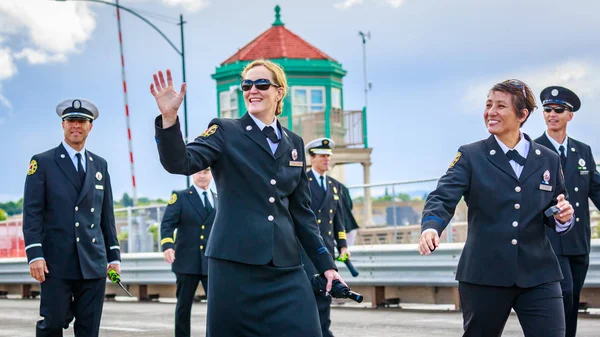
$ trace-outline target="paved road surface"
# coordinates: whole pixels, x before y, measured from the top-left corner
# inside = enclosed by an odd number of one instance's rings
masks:
[[[383,337],[387,336],[402,337],[454,337],[462,335],[462,318],[459,312],[406,311],[394,308],[386,309],[367,309],[349,308],[341,306],[332,309],[333,332],[339,337]],[[100,336],[121,337],[162,337],[173,336],[174,303],[105,302]],[[0,299],[0,336],[21,337],[30,337],[35,335],[34,324],[39,318],[39,300],[22,300]],[[192,336],[205,336],[206,303],[194,303],[192,315]],[[578,337],[600,337],[600,320],[596,314],[589,318],[584,316],[580,321]],[[503,336],[510,337],[523,336],[515,315],[511,315],[504,332]],[[65,332],[65,337],[73,337],[72,327]]]

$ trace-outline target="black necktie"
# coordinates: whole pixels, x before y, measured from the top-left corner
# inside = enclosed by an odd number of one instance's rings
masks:
[[[273,127],[269,126],[266,126],[262,131],[269,140],[274,143],[278,143],[280,141],[277,136]]]
[[[85,172],[83,168],[82,161],[82,157],[80,153],[77,153],[76,155],[78,163],[77,167],[78,173],[80,180],[81,184],[83,185],[85,178]]]
[[[207,212],[207,213],[211,213],[213,209],[213,208],[210,203],[207,196],[207,192],[205,190],[203,193],[204,205]]]
[[[324,182],[324,177],[322,176],[320,176],[320,183],[322,188],[326,191],[327,191],[327,189]]]
[[[507,153],[508,158],[518,163],[519,165],[524,166],[526,162],[526,159],[519,154],[516,150],[509,150]]]
[[[560,156],[562,168],[564,171],[566,164],[566,160],[565,149],[563,145],[560,145],[559,150],[560,152]]]

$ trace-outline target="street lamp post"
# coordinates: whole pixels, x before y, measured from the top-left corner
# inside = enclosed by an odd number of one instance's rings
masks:
[[[180,18],[179,22],[181,38],[181,50],[179,50],[169,38],[153,24],[149,20],[132,10],[119,4],[101,0],[54,0],[58,2],[75,1],[82,1],[100,3],[112,6],[123,10],[128,12],[137,17],[149,25],[164,38],[171,47],[181,56],[182,60],[182,70],[183,82],[186,82],[186,78],[184,38],[184,34],[183,25],[187,22],[183,21],[183,17],[180,13]],[[187,95],[186,95],[183,102],[184,106],[184,140],[187,144],[188,140],[187,110]],[[189,176],[186,176],[186,185],[189,189],[190,183]]]
[[[359,35],[360,35],[362,39],[363,49],[363,63],[364,83],[365,107],[366,110],[367,104],[368,84],[367,79],[366,58],[366,38],[370,38],[370,32],[367,32],[366,34],[361,31],[359,31]]]
[[[363,121],[363,137],[366,149],[368,147],[367,140],[367,131],[366,122],[367,120],[366,115],[367,111],[368,91],[369,85],[367,79],[366,56],[366,38],[370,39],[370,32],[364,33],[361,31],[359,31],[359,35],[362,39],[363,55],[363,63],[364,85],[364,99],[365,101],[362,115]],[[372,204],[370,187],[364,187],[364,211],[365,221],[368,227],[373,224],[372,215]],[[364,170],[364,182],[368,181],[370,176],[370,167],[371,163],[363,164]],[[395,213],[395,207],[394,210]]]

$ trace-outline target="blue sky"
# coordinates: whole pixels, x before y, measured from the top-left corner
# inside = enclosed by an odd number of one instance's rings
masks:
[[[518,78],[528,83],[537,94],[547,85],[564,85],[578,93],[584,103],[569,126],[568,134],[591,145],[596,157],[600,159],[600,120],[596,115],[600,100],[600,23],[597,19],[599,1],[513,0],[495,2],[468,0],[320,0],[290,1],[121,0],[121,5],[166,16],[175,20],[182,12],[185,20],[189,129],[190,137],[200,134],[216,113],[216,85],[210,76],[219,64],[269,27],[274,20],[273,6],[279,4],[286,27],[340,62],[348,72],[344,80],[344,107],[352,111],[363,106],[362,45],[358,30],[372,32],[367,44],[368,80],[374,85],[369,93],[369,144],[373,148],[371,181],[375,183],[439,177],[446,169],[460,145],[488,137],[482,117],[486,91],[497,82],[510,78]],[[73,97],[88,98],[98,105],[100,113],[87,143],[87,148],[108,160],[115,197],[131,191],[131,185],[115,10],[111,6],[80,2],[57,3],[43,0],[2,0],[0,4],[0,138],[2,161],[0,168],[0,201],[15,200],[21,197],[28,164],[32,155],[56,146],[62,139],[62,129],[54,108],[59,101]],[[185,177],[169,175],[160,165],[154,141],[153,119],[159,113],[148,88],[153,72],[171,67],[177,84],[181,82],[181,59],[162,38],[142,21],[127,13],[121,13],[138,196],[167,198],[171,190],[185,187]],[[539,108],[524,126],[523,131],[537,138],[545,128]],[[346,184],[353,185],[362,183],[362,169],[356,164],[346,170]],[[154,21],[175,43],[179,45],[179,26],[158,21]]]

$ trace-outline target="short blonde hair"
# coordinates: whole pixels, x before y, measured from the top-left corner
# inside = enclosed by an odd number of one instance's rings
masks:
[[[280,101],[278,102],[275,113],[275,116],[279,116],[282,112],[283,108],[283,101],[287,94],[288,88],[286,76],[283,68],[279,65],[269,60],[264,59],[260,58],[262,59],[257,59],[248,64],[241,73],[244,78],[248,71],[253,68],[259,66],[263,66],[267,68],[272,74],[274,83],[278,85],[283,89],[283,95]]]

